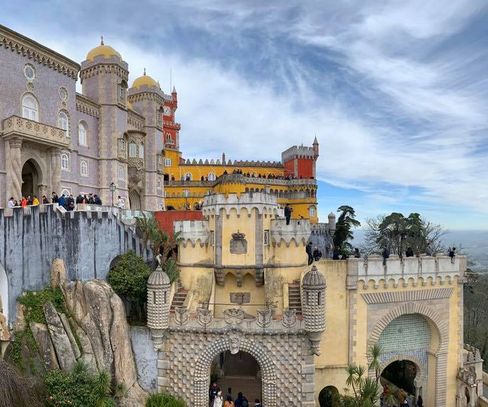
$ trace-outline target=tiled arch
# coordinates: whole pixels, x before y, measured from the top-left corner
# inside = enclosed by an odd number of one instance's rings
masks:
[[[193,386],[193,406],[198,407],[207,407],[209,402],[210,367],[213,360],[219,354],[232,348],[231,340],[226,336],[220,338],[207,347],[196,363],[194,371]],[[275,365],[265,350],[254,342],[242,336],[239,345],[239,351],[247,352],[255,358],[261,369],[262,374],[263,406],[268,407],[277,407],[276,380]]]
[[[448,320],[441,317],[439,313],[425,304],[416,302],[408,302],[400,305],[389,312],[376,323],[368,340],[368,348],[378,343],[381,334],[391,321],[403,315],[410,314],[419,314],[425,317],[433,323],[437,330],[439,335],[439,347],[435,355],[436,357],[436,380],[435,393],[436,407],[442,407],[446,406],[447,376],[447,353],[449,338],[449,331]]]

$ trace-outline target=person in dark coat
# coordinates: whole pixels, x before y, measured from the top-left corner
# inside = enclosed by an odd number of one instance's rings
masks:
[[[289,206],[288,202],[285,206],[284,210],[284,214],[286,219],[286,225],[289,225],[290,223],[291,216],[293,209]]]
[[[408,247],[406,251],[406,257],[412,257],[414,256],[414,252],[412,248],[410,247]]]
[[[308,265],[312,264],[313,260],[312,249],[312,242],[308,242],[306,246],[306,252],[308,256]]]
[[[389,257],[390,255],[390,253],[387,247],[385,247],[382,252],[383,261],[383,265],[386,265],[386,261]]]
[[[99,196],[95,194],[94,197],[94,204],[98,205],[102,205],[102,202]]]
[[[213,402],[220,390],[219,386],[214,382],[211,386],[209,392],[210,405],[213,405]]]
[[[54,205],[54,203],[58,203],[59,197],[58,199],[58,195],[54,192],[52,192],[52,199],[51,201]]]
[[[239,391],[237,399],[235,401],[235,407],[249,407],[249,403],[247,399],[243,394],[244,393],[240,392]]]
[[[316,246],[313,252],[313,258],[315,261],[319,261],[322,256],[322,253]]]

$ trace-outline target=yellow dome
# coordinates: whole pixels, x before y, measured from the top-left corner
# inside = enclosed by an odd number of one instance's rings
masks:
[[[101,56],[105,58],[109,58],[115,56],[121,59],[122,59],[121,55],[114,49],[108,45],[104,45],[103,40],[103,36],[102,38],[101,43],[102,44],[88,52],[86,59],[91,61],[95,59],[96,57]]]
[[[144,70],[144,75],[139,77],[140,78],[135,79],[132,85],[132,88],[139,88],[143,86],[159,88],[159,84],[151,77],[148,74],[147,76]]]

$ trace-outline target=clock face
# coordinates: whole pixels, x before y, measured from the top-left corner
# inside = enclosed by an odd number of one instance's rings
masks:
[[[164,115],[168,116],[171,115],[172,111],[171,113],[171,108],[167,106],[164,106],[164,110],[163,108]]]

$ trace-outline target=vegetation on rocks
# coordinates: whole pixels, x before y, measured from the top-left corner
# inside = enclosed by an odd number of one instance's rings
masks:
[[[157,393],[159,394],[154,394],[149,397],[146,403],[146,407],[186,407],[186,403],[181,399],[166,393]]]
[[[0,407],[24,406],[35,407],[40,407],[43,405],[42,401],[44,398],[44,390],[42,381],[32,377],[24,377],[11,365],[4,361],[0,360]]]
[[[108,407],[116,406],[111,396],[111,390],[110,386],[111,380],[109,373],[104,372],[93,375],[89,373],[86,365],[78,361],[71,372],[65,372],[61,370],[53,370],[48,372],[45,378],[45,383],[47,395],[46,400],[46,407],[62,407],[66,406],[83,407],[87,406]]]

